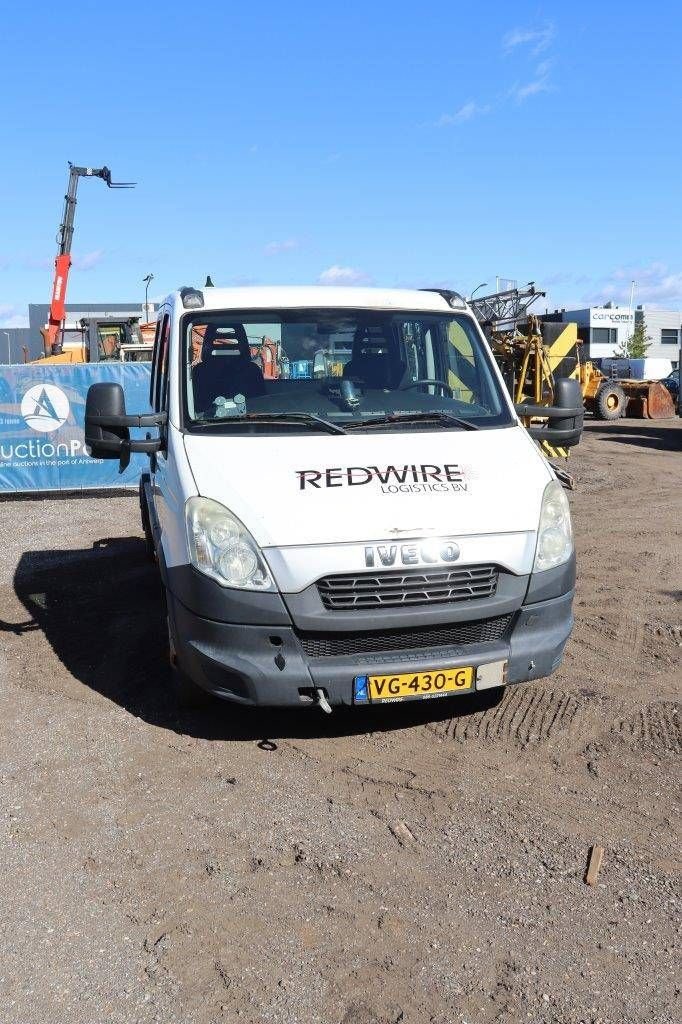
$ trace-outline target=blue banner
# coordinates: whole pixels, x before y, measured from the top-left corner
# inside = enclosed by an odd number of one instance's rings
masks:
[[[112,362],[72,365],[40,363],[0,367],[0,492],[15,492],[77,490],[135,486],[141,473],[148,465],[148,456],[133,454],[129,467],[120,475],[117,460],[96,460],[87,455],[84,442],[84,419],[86,395],[90,384],[103,381],[119,382],[124,388],[127,412],[134,414],[149,412],[149,391],[151,364],[139,362]],[[136,431],[133,436],[144,436],[144,432]]]

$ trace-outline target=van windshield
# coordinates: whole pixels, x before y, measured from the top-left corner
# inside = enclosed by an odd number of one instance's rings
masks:
[[[491,356],[468,315],[386,311],[359,309],[299,309],[271,311],[198,311],[183,318],[184,417],[188,429],[242,432],[250,425],[254,432],[314,429],[369,429],[385,422],[387,430],[404,428],[410,417],[431,427],[432,421],[453,429],[505,426],[513,422],[500,383],[492,371]]]

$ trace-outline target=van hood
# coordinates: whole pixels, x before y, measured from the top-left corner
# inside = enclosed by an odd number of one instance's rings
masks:
[[[219,501],[238,517],[262,548],[352,542],[376,539],[437,535],[458,536],[537,531],[542,494],[552,472],[522,426],[472,432],[451,430],[353,434],[268,437],[185,434],[184,444],[199,495]]]

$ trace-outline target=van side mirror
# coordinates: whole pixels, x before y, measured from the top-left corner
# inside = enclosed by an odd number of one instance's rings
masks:
[[[166,412],[135,416],[127,415],[123,388],[120,384],[112,382],[100,382],[90,386],[87,393],[85,413],[85,442],[91,457],[102,459],[119,459],[119,473],[129,465],[131,452],[153,454],[163,449],[165,443],[160,433],[155,439],[149,433],[144,440],[131,440],[129,428],[153,426],[160,428],[167,424]]]
[[[580,384],[578,380],[562,378],[555,380],[554,405],[550,407],[525,403],[514,406],[520,418],[542,418],[547,420],[546,424],[530,423],[527,427],[528,432],[535,441],[547,441],[550,445],[566,448],[577,445],[580,441],[583,429],[584,407]]]

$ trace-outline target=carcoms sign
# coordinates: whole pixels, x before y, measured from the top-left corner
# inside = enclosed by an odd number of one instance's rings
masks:
[[[148,461],[146,456],[133,455],[129,467],[120,475],[117,461],[91,459],[86,453],[84,441],[84,416],[87,391],[91,384],[101,381],[117,381],[124,387],[127,407],[133,413],[149,412],[150,364],[109,362],[71,366],[39,363],[13,366],[0,366],[0,492],[16,492],[73,490],[128,486],[134,486]]]

